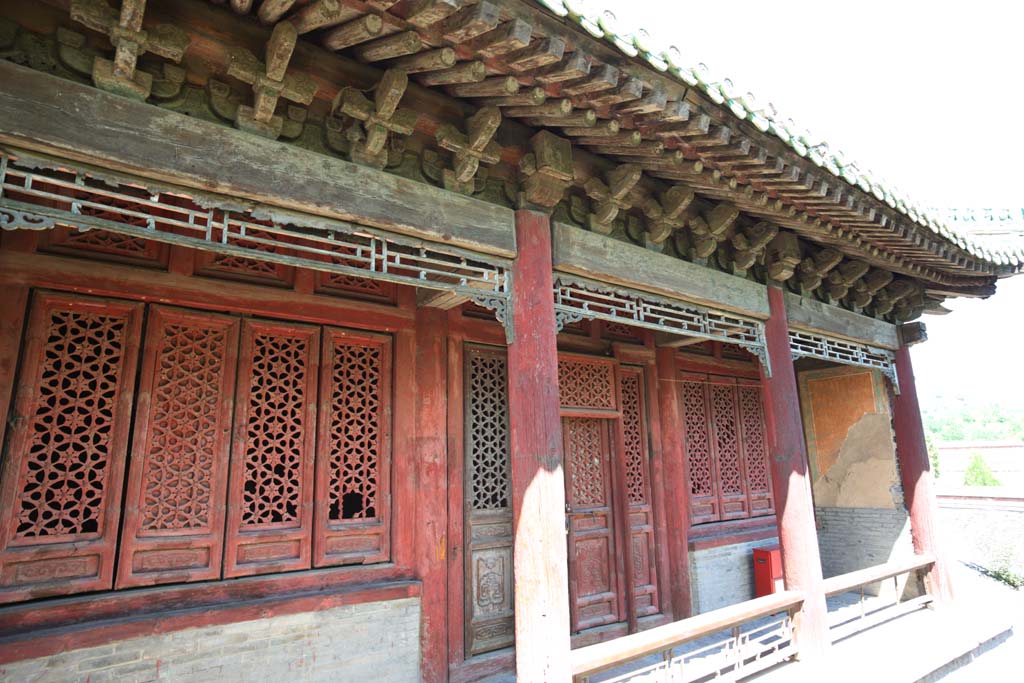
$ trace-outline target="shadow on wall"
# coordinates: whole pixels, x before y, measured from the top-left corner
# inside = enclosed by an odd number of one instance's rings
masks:
[[[913,554],[909,521],[904,502],[896,456],[888,389],[885,377],[871,369],[829,366],[811,361],[797,363],[801,408],[810,464],[822,566],[826,578],[881,564]],[[869,587],[868,591],[875,595],[904,589],[905,579],[894,586],[892,582]]]

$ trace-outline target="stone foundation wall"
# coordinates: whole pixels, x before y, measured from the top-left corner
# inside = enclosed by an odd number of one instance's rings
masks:
[[[760,547],[778,544],[778,539],[774,537],[760,540],[690,551],[691,599],[693,614],[702,613],[748,600],[754,599],[754,585],[752,549]]]
[[[420,606],[418,597],[343,606],[331,609],[141,637],[0,666],[0,681],[72,683],[171,681],[178,683],[294,683],[318,681],[359,681],[418,682],[420,674],[419,632],[420,628]]]

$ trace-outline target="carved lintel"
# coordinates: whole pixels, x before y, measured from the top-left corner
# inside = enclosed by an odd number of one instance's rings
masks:
[[[766,249],[765,260],[769,276],[772,280],[783,282],[791,278],[801,261],[800,245],[796,234],[789,232],[779,232],[771,241]]]
[[[386,145],[389,135],[394,134],[405,136],[411,135],[419,117],[415,111],[398,107],[408,85],[408,76],[404,71],[397,69],[388,69],[377,84],[373,103],[356,88],[345,88],[339,91],[332,104],[333,115],[347,117],[354,123],[349,129],[352,140],[351,154],[353,161],[382,169],[387,163],[387,152]]]
[[[521,179],[521,187],[518,204],[522,206],[534,205],[550,209],[561,201],[567,188],[573,180],[572,146],[570,142],[548,131],[539,131],[530,140],[531,151],[522,158],[519,167]]]
[[[590,214],[588,221],[591,229],[602,234],[611,234],[612,224],[620,210],[628,210],[633,205],[627,197],[642,175],[642,168],[637,164],[621,164],[605,174],[606,183],[594,176],[584,183],[584,190],[589,197],[597,203],[596,209]]]
[[[145,31],[142,26],[146,0],[123,0],[120,12],[109,6],[105,0],[73,0],[70,4],[70,15],[73,20],[108,36],[115,49],[113,61],[97,56],[93,61],[92,74],[94,83],[101,89],[138,100],[144,100],[149,97],[153,83],[153,75],[136,69],[139,56],[151,53],[179,63],[190,42],[188,35],[182,30],[170,24],[155,24]]]

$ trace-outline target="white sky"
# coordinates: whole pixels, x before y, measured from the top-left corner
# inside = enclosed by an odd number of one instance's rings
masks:
[[[665,43],[677,45],[688,59],[707,64],[718,77],[729,77],[738,88],[776,106],[779,112],[846,153],[848,157],[927,206],[1024,207],[1024,82],[1024,4],[978,0],[968,2],[868,1],[845,3],[777,0],[773,2],[694,2],[675,0],[592,0],[592,5],[610,7],[624,27],[642,27]],[[939,395],[982,401],[994,398],[1024,409],[1024,365],[1020,348],[1024,343],[1024,274],[1016,279],[1000,282],[998,295],[985,301],[960,299],[946,303],[955,312],[947,316],[925,316],[931,340],[915,348],[913,355],[922,405],[938,400]]]

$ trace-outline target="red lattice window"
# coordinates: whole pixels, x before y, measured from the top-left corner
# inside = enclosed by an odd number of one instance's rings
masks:
[[[313,460],[315,445],[315,417],[319,332],[317,327],[246,321],[243,326],[236,409],[224,575],[233,576],[309,567],[313,496]]]
[[[234,395],[239,329],[238,318],[153,306],[148,324],[136,417],[118,577],[118,587],[220,578],[232,407]]]
[[[751,380],[690,373],[683,373],[680,384],[684,424],[684,440],[688,462],[691,520],[692,524],[770,514],[774,511],[760,384]]]
[[[168,249],[166,244],[151,240],[97,229],[84,231],[64,226],[59,226],[51,230],[39,232],[39,249],[43,251],[86,256],[108,260],[155,267],[166,267],[168,256]]]
[[[612,362],[607,360],[573,357],[560,357],[558,362],[560,403],[563,408],[579,408],[616,409],[615,371]]]
[[[195,273],[204,275],[290,287],[294,281],[294,267],[255,258],[196,249]],[[276,236],[270,236],[258,230],[249,229],[247,233],[251,240],[235,240],[239,246],[266,253],[285,253],[282,248],[268,242],[281,240]],[[219,236],[220,230],[214,228],[214,233]]]
[[[321,395],[320,442],[317,458],[316,528],[314,550],[316,566],[380,561],[387,558],[389,544],[387,507],[389,474],[391,349],[389,338],[328,328],[325,333],[320,388]]]
[[[392,283],[386,281],[333,272],[316,271],[316,291],[323,293],[394,303],[397,287]],[[357,260],[346,260],[345,255],[354,255],[354,247],[336,246],[331,250],[339,256],[333,260],[334,264],[358,268],[365,268],[365,264]]]
[[[124,467],[143,305],[100,299],[44,293],[36,295],[31,311],[12,418],[13,427],[5,461],[0,512],[0,602],[89,590],[110,589],[112,584]]]

